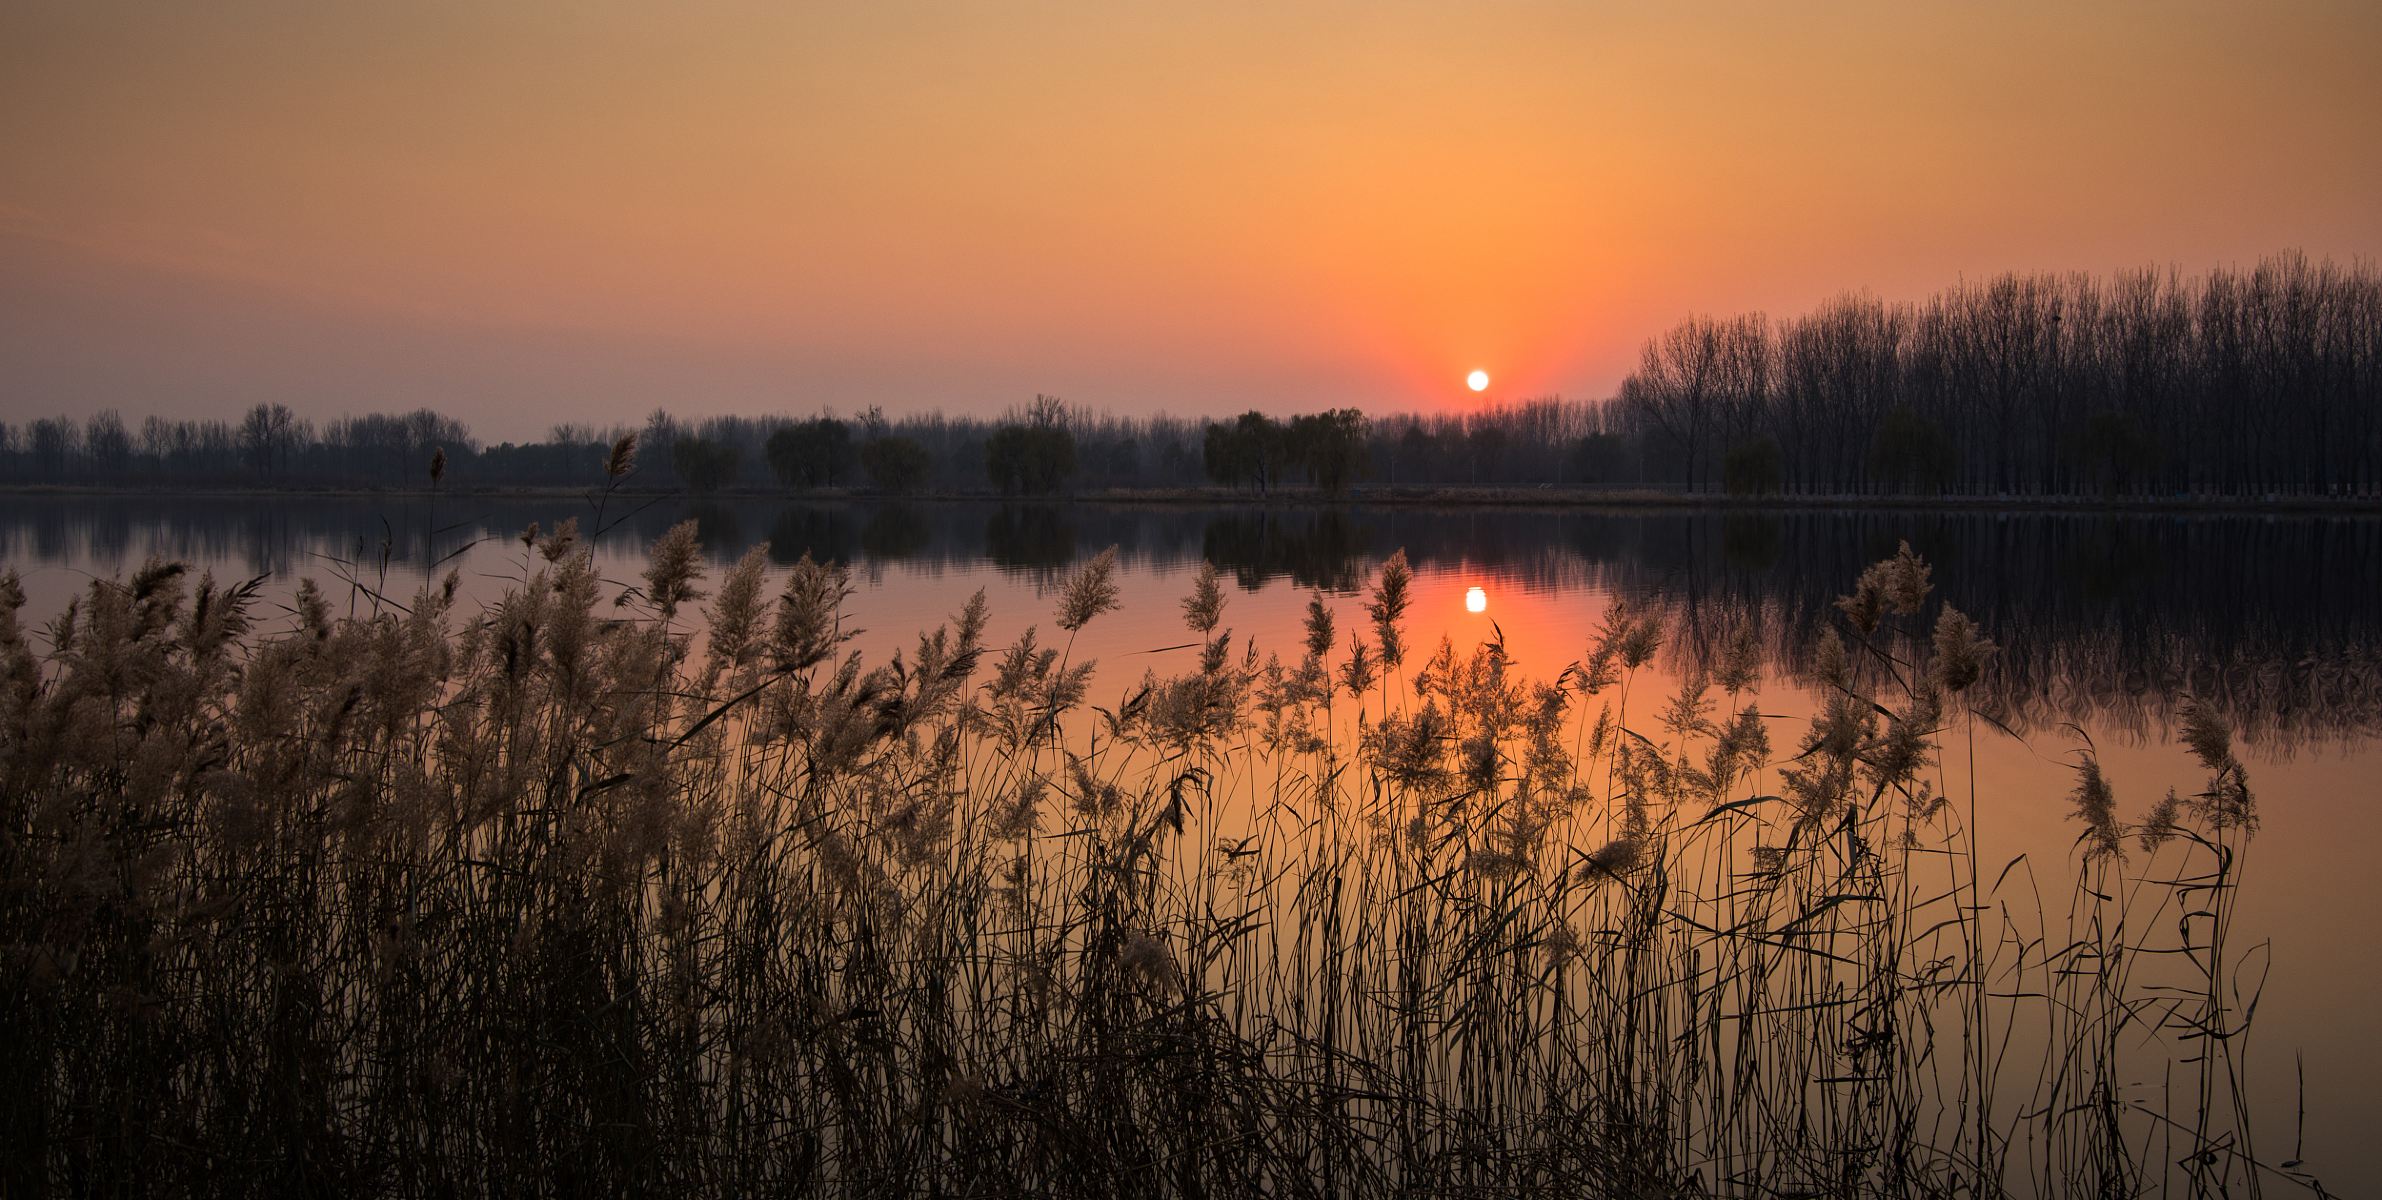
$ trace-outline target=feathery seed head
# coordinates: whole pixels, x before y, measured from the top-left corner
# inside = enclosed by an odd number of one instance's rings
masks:
[[[1126,936],[1118,952],[1118,964],[1129,976],[1148,986],[1166,991],[1173,991],[1180,984],[1180,973],[1172,953],[1161,939],[1149,933],[1137,931]]]
[[[2228,723],[2203,701],[2196,697],[2188,697],[2182,705],[2180,731],[2182,740],[2204,769],[2214,772],[2223,770],[2233,757],[2231,749],[2231,731]]]
[[[1410,591],[1412,573],[1405,550],[1401,547],[1383,562],[1372,600],[1365,609],[1373,624],[1382,662],[1387,669],[1394,672],[1404,661],[1404,647],[1400,622],[1411,602]]]
[[[2165,795],[2154,807],[2140,828],[2139,843],[2146,852],[2155,852],[2181,828],[2179,819],[2184,809],[2184,803],[2175,790],[2171,787]]]
[[[1368,691],[1379,676],[1379,664],[1370,654],[1367,646],[1360,636],[1351,632],[1349,655],[1340,672],[1341,682],[1351,697],[1360,698]]]
[[[576,517],[566,519],[544,538],[538,547],[540,555],[550,563],[559,562],[576,548],[579,540],[579,529]],[[533,534],[536,528],[533,523],[532,530]]]
[[[1851,666],[1847,649],[1843,642],[1832,629],[1824,629],[1817,637],[1813,658],[1813,675],[1817,681],[1836,689],[1847,690],[1851,685]]]
[[[1333,615],[1324,603],[1320,592],[1312,593],[1305,621],[1305,647],[1310,656],[1320,659],[1328,654],[1335,640]]]
[[[1192,593],[1182,603],[1186,624],[1193,632],[1203,635],[1212,635],[1218,627],[1225,604],[1225,598],[1220,585],[1221,573],[1213,563],[1203,561],[1196,577]]]
[[[710,636],[709,651],[715,670],[747,665],[754,658],[761,610],[760,590],[770,544],[764,540],[748,550],[726,576],[710,615]]]
[[[1733,695],[1751,689],[1759,680],[1760,652],[1756,629],[1750,621],[1736,628],[1725,646],[1714,680],[1721,689]]]
[[[604,470],[607,477],[617,480],[627,475],[634,469],[638,444],[638,435],[632,432],[622,436],[613,443],[605,460]]]
[[[649,554],[649,565],[645,574],[647,599],[665,620],[674,617],[680,604],[704,597],[705,593],[693,587],[693,581],[701,577],[701,552],[697,522],[691,518],[675,525],[655,542]]]
[[[1950,604],[1946,604],[1940,612],[1933,638],[1936,655],[1931,667],[1935,682],[1946,692],[1956,694],[1973,685],[1980,677],[1983,663],[1995,650],[1994,644],[1983,636],[1975,622]]]
[[[852,595],[847,571],[840,564],[822,565],[813,561],[807,551],[791,570],[780,596],[771,652],[779,671],[797,672],[807,670],[826,660],[858,631],[840,628],[840,605]]]
[[[2121,828],[2115,818],[2115,797],[2096,757],[2087,751],[2078,764],[2078,783],[2070,795],[2073,806],[2072,815],[2084,823],[2082,838],[2086,858],[2123,857]]]
[[[1096,556],[1073,576],[1063,592],[1058,612],[1059,627],[1071,633],[1078,631],[1100,614],[1118,608],[1120,592],[1114,581],[1117,559],[1117,547],[1111,546]]]

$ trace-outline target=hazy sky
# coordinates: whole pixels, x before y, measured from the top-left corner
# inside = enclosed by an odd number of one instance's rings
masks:
[[[1900,299],[1999,270],[2244,263],[2286,246],[2345,259],[2382,254],[2382,4],[1552,3],[636,3],[10,0],[0,7],[0,418],[122,407],[130,414],[222,415],[277,399],[312,415],[425,404],[463,415],[484,438],[537,436],[553,421],[822,407],[997,411],[1042,392],[1128,412],[1456,405],[1466,369],[1490,370],[1493,397],[1607,394],[1648,335],[1690,311],[1799,310],[1847,289]]]

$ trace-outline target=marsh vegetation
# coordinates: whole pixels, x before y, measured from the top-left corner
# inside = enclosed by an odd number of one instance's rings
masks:
[[[1117,605],[1113,552],[1067,575],[1050,631],[991,646],[982,593],[889,661],[862,661],[842,569],[753,550],[712,579],[690,521],[656,538],[641,578],[608,581],[574,526],[523,535],[501,598],[461,612],[454,575],[341,616],[312,582],[284,610],[165,562],[98,583],[38,628],[13,575],[0,588],[0,1024],[9,1193],[809,1191],[831,1194],[2247,1194],[2306,1179],[2280,1138],[2255,1139],[2241,1078],[2262,963],[2229,937],[2258,809],[2219,711],[2187,701],[2178,728],[2202,771],[2160,799],[2115,797],[2089,743],[2074,745],[2073,868],[2049,882],[1978,853],[1997,802],[1963,773],[2000,654],[1907,549],[1861,573],[1794,678],[1764,678],[1758,631],[1744,626],[1658,695],[1648,665],[1679,629],[1658,605],[1616,606],[1551,678],[1526,679],[1500,644],[1408,646],[1411,572],[1401,552],[1367,575],[1354,629],[1317,598],[1301,643],[1270,654],[1232,631],[1224,576],[1203,567],[1181,607],[1195,668],[1112,680],[1073,653],[1074,636]],[[1764,716],[1764,690],[1813,689],[1809,722]]]

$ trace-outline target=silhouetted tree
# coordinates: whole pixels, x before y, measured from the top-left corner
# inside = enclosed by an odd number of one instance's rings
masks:
[[[1435,467],[1439,449],[1439,439],[1417,420],[1409,423],[1398,439],[1395,458],[1407,471],[1408,482],[1419,482],[1428,477]]]
[[[1753,496],[1773,494],[1781,490],[1783,483],[1782,453],[1775,438],[1763,436],[1733,446],[1724,458],[1723,469],[1724,488],[1732,496]]]
[[[1335,496],[1343,494],[1365,467],[1368,421],[1362,412],[1351,407],[1293,418],[1287,430],[1288,452],[1319,488]]]
[[[301,441],[310,440],[311,430],[304,427],[286,405],[260,403],[250,409],[239,428],[240,446],[250,470],[260,476],[271,478],[281,474]]]
[[[1261,494],[1278,481],[1284,460],[1288,457],[1288,433],[1284,426],[1260,412],[1248,411],[1229,423],[1206,426],[1203,461],[1208,478],[1232,487],[1246,483]]]
[[[823,416],[809,421],[784,427],[771,434],[765,444],[765,454],[771,471],[785,487],[833,486],[838,476],[845,472],[853,456],[851,430],[842,420]]]
[[[1471,467],[1471,482],[1480,483],[1484,476],[1491,482],[1497,481],[1499,466],[1510,441],[1506,432],[1500,425],[1480,421],[1466,434],[1465,445]]]
[[[1534,399],[1478,411],[1399,414],[1363,423],[1355,467],[1314,457],[1316,415],[1282,421],[1257,412],[1222,421],[1075,412],[1050,396],[997,420],[941,414],[862,415],[863,433],[831,416],[712,417],[695,426],[658,409],[638,428],[563,423],[541,442],[479,446],[461,423],[428,410],[343,416],[313,427],[281,405],[258,404],[238,420],[145,418],[133,436],[123,418],[104,415],[25,419],[0,446],[0,472],[12,478],[207,484],[356,482],[421,487],[421,463],[436,445],[479,486],[576,484],[619,435],[636,432],[652,472],[641,484],[667,485],[680,436],[751,448],[788,431],[794,442],[749,458],[793,487],[843,483],[856,468],[855,443],[906,437],[928,453],[921,489],[1051,491],[1054,477],[1094,486],[1187,486],[1205,479],[1264,491],[1301,476],[1325,488],[1353,486],[1369,460],[1393,485],[1652,482],[1701,489],[1727,485],[1730,453],[1767,437],[1776,443],[1784,493],[1863,494],[1925,490],[1978,496],[2151,494],[2382,496],[2382,272],[2286,254],[2194,278],[2163,270],[2109,276],[2011,274],[1958,284],[1912,304],[1848,295],[1789,319],[1698,317],[1651,340],[1614,400]],[[1061,431],[1031,436],[1001,433],[1004,426]]]
[[[2134,418],[2120,412],[2101,412],[2087,418],[2075,439],[2074,452],[2080,476],[2097,487],[2104,496],[2114,498],[2151,469],[2157,461],[2157,446]]]
[[[1956,450],[1938,425],[1903,405],[1890,410],[1878,427],[1872,446],[1872,471],[1893,489],[1904,492],[1940,492],[1950,485],[1956,471]]]
[[[1077,470],[1075,439],[1063,423],[1064,410],[1053,397],[1040,397],[1027,422],[1002,425],[985,443],[987,473],[995,487],[1005,495],[1039,495],[1057,492]]]
[[[888,493],[907,494],[916,492],[925,484],[931,465],[930,456],[924,446],[913,439],[901,436],[881,436],[865,444],[860,451],[861,464],[876,487]]]
[[[1623,438],[1614,433],[1595,433],[1574,440],[1570,463],[1571,478],[1579,482],[1593,484],[1610,484],[1622,481],[1626,456],[1626,444]]]
[[[80,450],[80,435],[76,424],[70,417],[38,418],[29,425],[27,438],[28,448],[40,473],[53,478],[60,477],[66,472],[71,458]]]
[[[94,469],[105,474],[117,474],[124,471],[132,455],[132,438],[121,415],[116,409],[105,409],[89,418],[85,426],[84,447]]]
[[[1747,430],[1765,414],[1771,354],[1765,324],[1759,317],[1744,317],[1723,321],[1695,316],[1645,345],[1638,371],[1624,382],[1622,404],[1674,443],[1684,456],[1689,491],[1696,489],[1715,436],[1728,429]]]
[[[699,437],[680,435],[671,447],[671,466],[691,490],[702,494],[715,491],[732,481],[741,457],[740,448],[731,443],[714,441]]]

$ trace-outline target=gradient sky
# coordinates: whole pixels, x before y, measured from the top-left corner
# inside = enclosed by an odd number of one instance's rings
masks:
[[[1116,411],[1198,413],[1354,404],[1377,412],[1463,404],[1463,372],[1488,368],[1494,397],[1608,394],[1648,335],[1691,311],[1797,311],[1848,289],[1899,299],[2004,269],[2208,268],[2289,247],[2342,258],[2382,258],[2382,6],[2367,0],[2246,4],[965,3],[209,2],[10,1],[0,8],[0,419],[96,410],[218,416],[273,399],[312,415],[427,404],[464,416],[484,439],[538,437],[554,420],[628,421],[661,404],[685,414],[866,407],[994,412],[1046,392]]]

